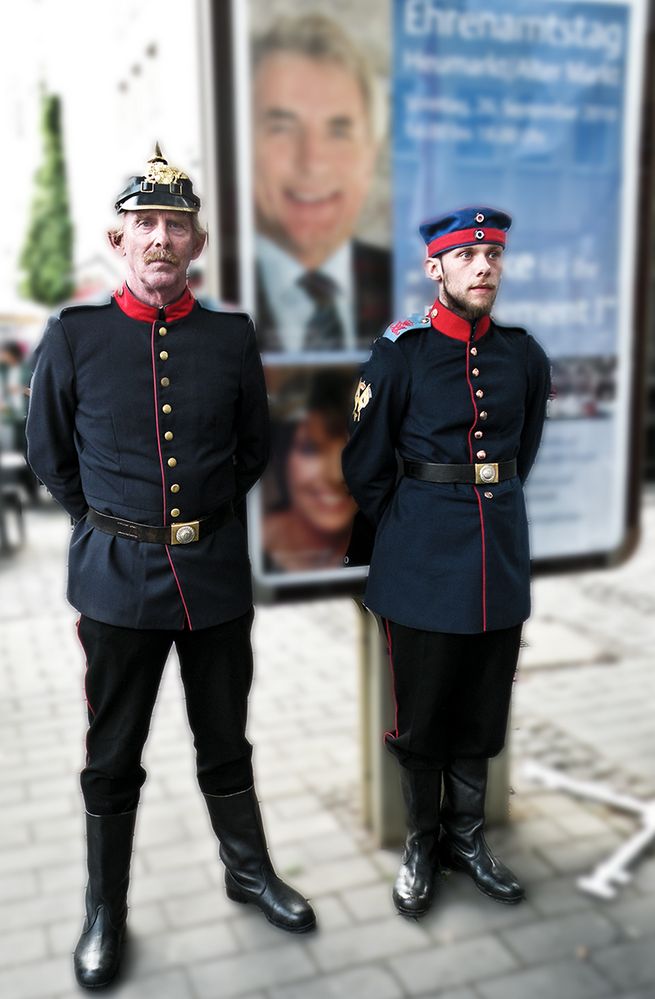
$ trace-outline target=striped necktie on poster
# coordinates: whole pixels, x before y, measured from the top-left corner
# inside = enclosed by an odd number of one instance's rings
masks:
[[[298,280],[298,284],[311,298],[315,307],[306,327],[303,344],[304,350],[340,350],[345,346],[345,341],[343,325],[336,306],[337,285],[331,278],[319,271],[307,271]]]

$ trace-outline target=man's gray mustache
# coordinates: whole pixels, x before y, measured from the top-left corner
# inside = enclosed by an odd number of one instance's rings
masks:
[[[173,265],[179,264],[179,258],[174,254],[164,251],[150,251],[144,255],[144,262],[147,264],[160,261],[169,263]]]

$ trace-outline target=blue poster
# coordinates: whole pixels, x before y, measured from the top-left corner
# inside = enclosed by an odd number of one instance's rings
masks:
[[[422,273],[423,246],[417,234],[418,222],[451,209],[477,203],[496,206],[512,214],[503,285],[493,313],[499,322],[526,327],[541,342],[552,360],[557,397],[553,402],[540,455],[527,489],[534,557],[554,557],[608,552],[621,546],[625,520],[626,438],[632,314],[632,293],[640,75],[644,4],[585,0],[394,0],[393,115],[395,310],[397,317],[428,307],[435,289]]]

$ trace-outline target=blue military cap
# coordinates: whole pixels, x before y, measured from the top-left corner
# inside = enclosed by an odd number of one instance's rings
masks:
[[[512,221],[509,215],[497,209],[486,207],[468,207],[425,221],[419,228],[420,233],[426,244],[428,256],[434,256],[457,247],[482,243],[492,243],[505,246],[507,233]]]

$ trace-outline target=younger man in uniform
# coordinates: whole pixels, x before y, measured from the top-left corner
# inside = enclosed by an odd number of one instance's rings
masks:
[[[550,382],[548,361],[541,347],[525,330],[501,326],[489,317],[502,274],[504,248],[511,218],[499,210],[479,207],[451,212],[419,227],[427,247],[426,275],[438,284],[438,296],[428,314],[394,322],[377,341],[361,373],[343,465],[345,479],[362,512],[377,531],[364,602],[385,621],[397,708],[395,731],[385,734],[387,748],[399,759],[408,828],[407,843],[392,897],[399,913],[417,918],[429,910],[441,864],[468,872],[480,890],[502,903],[518,903],[525,895],[514,874],[491,854],[483,835],[488,759],[502,750],[523,622],[530,614],[530,562],[523,486],[533,464],[541,436]],[[398,480],[398,455],[403,473]]]

